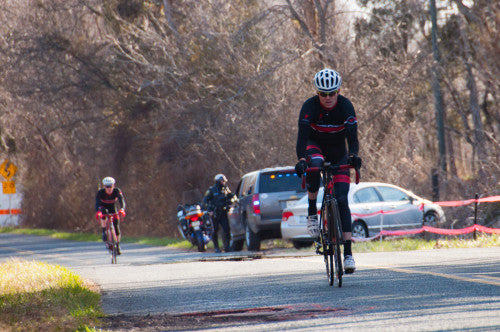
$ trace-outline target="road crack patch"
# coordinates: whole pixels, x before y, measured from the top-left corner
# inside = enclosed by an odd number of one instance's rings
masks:
[[[303,305],[294,305],[266,307],[249,308],[187,313],[179,314],[164,314],[140,316],[126,315],[112,315],[103,319],[104,324],[103,328],[116,331],[166,330],[183,330],[197,328],[211,328],[256,323],[275,322],[308,319],[329,316],[350,314],[352,310],[342,307],[329,307],[318,304],[305,304]]]

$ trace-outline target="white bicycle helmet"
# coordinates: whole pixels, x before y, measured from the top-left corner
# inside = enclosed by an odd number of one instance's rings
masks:
[[[102,184],[105,186],[110,186],[115,184],[115,179],[111,177],[106,177],[102,180]]]
[[[214,177],[214,181],[216,182],[220,182],[225,181],[227,182],[227,179],[224,174],[218,174]]]
[[[314,78],[314,84],[318,91],[325,92],[331,92],[339,89],[341,85],[341,77],[336,71],[327,68],[322,70],[317,73]]]

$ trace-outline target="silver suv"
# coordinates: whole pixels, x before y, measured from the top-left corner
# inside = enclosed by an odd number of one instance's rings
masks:
[[[306,190],[301,188],[301,179],[295,172],[294,167],[288,166],[286,167],[279,167],[262,169],[245,174],[241,179],[235,192],[238,198],[228,212],[231,230],[232,246],[232,250],[239,251],[243,249],[244,242],[246,242],[248,250],[252,251],[256,251],[260,250],[260,244],[262,239],[281,238],[280,226],[281,222],[283,209],[292,205],[306,194]]]

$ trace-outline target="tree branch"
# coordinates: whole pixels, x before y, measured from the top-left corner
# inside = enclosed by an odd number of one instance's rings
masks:
[[[481,19],[474,14],[468,7],[463,4],[461,0],[453,0],[453,1],[457,6],[460,12],[469,22],[473,22],[479,24],[481,23]]]

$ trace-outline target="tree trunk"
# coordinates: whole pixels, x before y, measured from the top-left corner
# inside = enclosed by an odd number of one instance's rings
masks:
[[[444,180],[446,181],[447,175],[446,152],[444,128],[444,112],[442,92],[440,86],[441,76],[440,72],[441,68],[441,61],[437,43],[437,32],[436,5],[435,0],[430,0],[430,9],[432,25],[432,47],[434,59],[433,69],[431,69],[432,75],[432,85],[434,97],[435,115],[436,117],[437,133],[439,152],[439,161],[438,163]]]
[[[485,140],[480,111],[477,87],[472,69],[470,47],[468,38],[462,26],[459,26],[459,30],[463,44],[463,54],[467,75],[467,87],[469,91],[469,105],[472,116],[474,128],[474,148],[477,152],[477,156],[480,163],[484,162],[486,157],[485,148]],[[481,171],[482,168],[480,164],[477,170]]]

